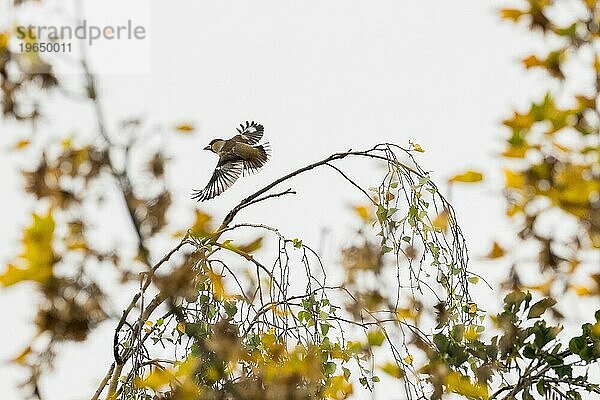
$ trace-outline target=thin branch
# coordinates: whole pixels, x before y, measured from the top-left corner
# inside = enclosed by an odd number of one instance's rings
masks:
[[[91,399],[92,400],[98,400],[101,394],[111,378],[113,372],[115,367],[115,362],[113,362],[110,367],[105,376],[101,381],[96,391]]]

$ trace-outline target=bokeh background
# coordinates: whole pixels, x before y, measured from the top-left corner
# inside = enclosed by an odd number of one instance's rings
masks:
[[[418,158],[453,203],[471,253],[470,269],[486,278],[492,285],[506,275],[506,265],[481,260],[493,240],[509,237],[513,231],[507,223],[501,191],[503,179],[499,154],[504,130],[500,123],[513,108],[523,107],[546,90],[550,82],[543,73],[525,73],[518,57],[536,51],[542,43],[497,17],[500,2],[454,1],[450,2],[333,0],[327,1],[202,1],[150,2],[143,8],[128,7],[115,9],[112,3],[83,2],[85,13],[101,13],[107,18],[141,20],[148,28],[144,62],[108,53],[90,53],[102,65],[131,63],[130,73],[105,73],[99,68],[99,91],[110,129],[129,117],[140,117],[161,133],[146,144],[149,148],[160,146],[174,159],[167,173],[178,203],[191,205],[190,190],[204,186],[216,161],[214,156],[201,150],[213,137],[228,137],[239,122],[253,119],[264,124],[274,157],[260,174],[242,180],[217,200],[201,205],[209,213],[218,218],[244,196],[283,173],[333,152],[367,147],[385,141],[406,145],[412,140],[427,150]],[[352,225],[350,206],[359,199],[349,186],[327,170],[298,179],[293,185],[299,196],[250,211],[247,216],[280,227],[282,231],[311,243],[320,243],[326,260],[334,263]],[[105,322],[85,344],[66,344],[53,372],[44,380],[45,398],[52,400],[84,399],[90,395],[110,360],[113,322]],[[0,180],[3,191],[0,201],[0,263],[12,259],[20,238],[20,228],[28,224],[34,201],[22,194],[20,168],[29,166],[27,158],[7,151],[16,141],[31,136],[31,128],[4,121],[0,122]],[[24,372],[8,362],[36,334],[31,322],[35,312],[35,295],[30,286],[20,285],[0,292],[3,327],[0,331],[0,398],[11,400],[23,396],[14,385],[25,377]],[[54,138],[73,131],[80,135],[96,135],[92,107],[57,96],[45,109],[36,134]],[[129,240],[129,227],[109,224],[126,211],[116,205],[98,212],[97,223],[105,232],[95,239],[108,246]],[[448,177],[469,168],[484,172],[485,183],[475,186],[443,186]],[[480,284],[475,292],[478,303],[493,310],[500,304],[493,291]],[[172,127],[183,122],[194,124],[196,133],[188,136],[172,133]],[[174,229],[189,221],[188,212],[167,216]],[[113,308],[119,310],[130,293],[115,293]],[[177,239],[156,242],[157,253],[170,248]],[[365,183],[371,176],[369,170],[354,171]],[[71,72],[66,82],[77,83],[83,77]]]

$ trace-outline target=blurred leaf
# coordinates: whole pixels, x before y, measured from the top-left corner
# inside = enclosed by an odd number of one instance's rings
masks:
[[[26,139],[22,139],[24,140],[20,140],[12,147],[16,150],[20,150],[23,149],[27,147],[31,144],[31,141]]]
[[[489,259],[495,259],[503,257],[505,254],[505,250],[497,243],[499,242],[494,241],[492,247],[490,251],[485,257]]]
[[[369,205],[358,205],[353,207],[354,212],[361,218],[363,222],[367,222],[372,221],[373,217],[371,210],[371,206]]]
[[[517,22],[525,13],[524,11],[517,9],[505,8],[507,9],[502,9],[500,10],[500,14],[501,18],[513,21],[513,22]]]
[[[238,249],[243,252],[249,254],[254,252],[258,250],[262,247],[263,237],[258,237],[249,243],[241,245],[238,246]]]
[[[443,211],[436,216],[432,222],[434,228],[435,228],[445,233],[447,230],[449,226],[449,214],[447,209],[444,209]]]
[[[473,325],[469,325],[465,330],[463,336],[466,340],[472,342],[477,340],[479,336],[479,334],[477,331],[477,326]]]
[[[32,353],[32,346],[28,346],[16,356],[12,359],[13,362],[24,365],[26,364],[26,360],[28,355]]]
[[[485,400],[489,399],[488,388],[485,384],[477,382],[473,383],[468,376],[465,376],[455,371],[451,371],[446,378],[446,390],[449,392],[460,394],[470,399]]]
[[[194,126],[188,123],[183,123],[176,126],[175,129],[180,132],[187,133],[194,131]]]
[[[548,308],[553,306],[556,304],[556,300],[552,298],[545,298],[541,300],[532,305],[528,313],[528,319],[536,318],[542,315]]]
[[[223,280],[223,276],[214,272],[209,270],[206,274],[209,278],[212,286],[213,295],[219,300],[225,300],[226,296]]]
[[[336,376],[330,377],[327,381],[323,394],[327,399],[331,399],[340,400],[348,398],[353,392],[352,384],[348,381],[346,377],[342,375],[343,376]]]
[[[381,329],[373,329],[367,333],[367,337],[369,345],[374,346],[381,346],[381,345],[385,339],[385,335]]]
[[[46,216],[41,216],[33,213],[33,223],[23,231],[23,252],[16,261],[17,264],[9,264],[7,269],[0,277],[0,283],[4,286],[9,286],[24,281],[29,281],[44,282],[51,278],[53,273],[53,266],[56,260],[52,246],[55,224],[51,211],[49,210]],[[21,268],[17,265],[23,265]]]
[[[541,59],[534,55],[530,55],[523,60],[523,64],[527,69],[537,67],[543,68],[547,70],[552,76],[561,80],[565,78],[561,68],[561,64],[565,58],[565,49],[561,49],[556,51],[550,52],[545,59]]]
[[[52,270],[49,268],[30,268],[24,269],[16,267],[12,264],[8,264],[7,269],[0,277],[0,284],[5,287],[24,281],[33,281],[42,283],[48,281],[52,275]]]
[[[505,188],[511,188],[520,189],[524,187],[526,183],[526,180],[524,175],[518,172],[506,168],[504,169],[505,181]]]
[[[387,374],[395,378],[399,379],[404,377],[405,373],[397,364],[388,362],[380,367],[381,370]]]
[[[419,316],[419,312],[410,306],[409,308],[397,308],[396,313],[397,317],[401,320],[409,319],[410,320],[414,320]]]
[[[478,182],[483,180],[483,175],[479,172],[471,170],[469,170],[463,173],[459,174],[458,174],[452,177],[447,181],[451,182],[460,182],[469,183]]]
[[[192,236],[199,237],[205,237],[209,235],[212,231],[211,223],[212,217],[206,213],[201,210],[197,209],[195,212],[195,219],[193,224],[190,228],[189,231]],[[175,236],[182,236],[184,232],[177,232]]]

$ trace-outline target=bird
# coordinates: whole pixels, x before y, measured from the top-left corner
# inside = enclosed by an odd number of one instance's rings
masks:
[[[268,142],[259,144],[264,134],[264,126],[258,123],[247,121],[235,130],[239,133],[227,140],[218,138],[212,140],[204,149],[219,155],[219,159],[207,186],[200,190],[193,190],[192,199],[202,202],[218,196],[233,185],[240,176],[246,176],[254,173],[264,166],[270,156],[270,146]]]

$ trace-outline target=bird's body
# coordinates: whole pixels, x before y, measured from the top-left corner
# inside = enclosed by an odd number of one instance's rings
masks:
[[[253,121],[252,123],[241,124],[237,135],[227,140],[223,139],[213,139],[205,149],[213,152],[219,156],[219,160],[210,180],[205,188],[201,190],[194,190],[192,198],[200,201],[204,201],[210,199],[219,195],[231,186],[242,175],[248,175],[254,173],[259,169],[267,162],[269,155],[269,145],[267,141],[263,144],[258,144],[264,133],[264,126],[257,124]]]

